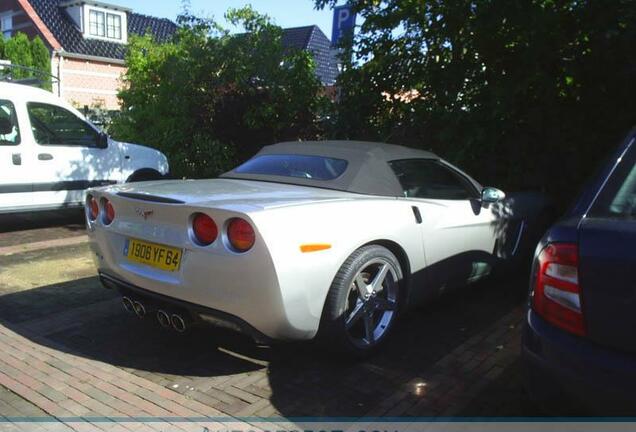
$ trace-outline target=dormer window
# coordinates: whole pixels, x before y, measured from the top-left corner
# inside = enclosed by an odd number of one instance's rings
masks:
[[[65,9],[67,14],[75,23],[83,34],[84,38],[93,39],[97,39],[114,42],[127,43],[127,19],[130,9],[97,1],[85,0],[70,0],[59,4]]]
[[[105,13],[91,9],[89,17],[89,27],[90,35],[94,36],[105,37],[105,18],[104,20]]]
[[[121,26],[122,20],[120,15],[97,10],[91,9],[89,13],[89,31],[91,36],[104,37],[111,39],[121,40],[122,36],[122,31]]]
[[[117,15],[111,14],[107,14],[106,19],[107,23],[106,27],[107,31],[107,37],[117,39],[121,39],[121,33],[122,35],[121,26],[121,17]]]

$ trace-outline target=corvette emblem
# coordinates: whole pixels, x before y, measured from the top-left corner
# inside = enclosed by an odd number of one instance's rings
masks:
[[[136,214],[144,218],[144,220],[145,220],[155,212],[152,210],[144,210],[140,208],[135,208],[135,210]]]

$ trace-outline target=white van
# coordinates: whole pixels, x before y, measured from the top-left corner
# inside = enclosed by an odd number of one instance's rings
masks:
[[[83,115],[69,104],[47,91],[24,85],[0,82],[0,214],[36,210],[47,210],[84,205],[85,188],[125,182],[161,179],[168,175],[169,169],[167,158],[161,152],[147,147],[113,140],[85,119]]]

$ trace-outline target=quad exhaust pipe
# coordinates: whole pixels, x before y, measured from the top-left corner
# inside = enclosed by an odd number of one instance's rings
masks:
[[[170,318],[170,320],[172,327],[176,332],[180,333],[184,333],[187,329],[187,325],[185,321],[181,315],[177,314],[172,314]]]
[[[158,322],[162,328],[171,328],[178,333],[184,333],[188,330],[187,320],[179,314],[176,313],[170,314],[164,310],[160,309],[156,313],[156,317]]]
[[[157,309],[155,316],[157,321],[162,328],[171,328],[178,333],[185,333],[188,329],[188,320],[178,313],[170,313],[162,309]],[[135,300],[127,296],[122,296],[122,304],[125,310],[129,313],[134,314],[139,318],[143,318],[147,315],[148,311],[147,307],[139,300]]]
[[[171,322],[170,317],[168,313],[161,309],[159,309],[156,313],[156,318],[161,327],[166,329],[171,327]]]
[[[139,319],[144,318],[146,314],[146,308],[142,303],[138,301],[134,301],[133,305],[135,314],[136,314]]]
[[[122,297],[122,304],[125,310],[130,313],[135,313],[134,308],[134,304],[133,300],[126,296]]]
[[[147,312],[146,306],[138,300],[134,300],[127,296],[122,296],[122,304],[125,310],[130,313],[135,315],[140,318],[144,318]]]

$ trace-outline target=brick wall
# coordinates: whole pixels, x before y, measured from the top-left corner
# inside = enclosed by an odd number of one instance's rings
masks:
[[[58,55],[53,55],[51,69],[52,75],[58,76],[61,82],[59,92],[62,98],[81,108],[85,106],[92,107],[97,105],[109,110],[119,109],[119,104],[116,94],[121,85],[120,76],[125,70],[125,66],[114,63],[90,61],[67,58],[60,59]],[[21,0],[0,0],[0,13],[13,12],[13,34],[19,31],[24,33],[31,38],[40,35],[50,49],[58,49],[59,45],[45,26],[38,30],[36,23],[43,24],[32,9],[29,4]],[[54,83],[53,92],[58,94],[58,85]]]
[[[58,70],[59,57],[56,56],[53,61],[52,69],[54,74],[58,74],[61,82],[61,97],[73,104],[81,108],[85,106],[91,107],[97,105],[109,110],[119,109],[119,102],[117,98],[117,91],[122,86],[121,76],[127,69],[122,65],[104,62],[99,62],[66,58],[61,58],[61,66]]]

